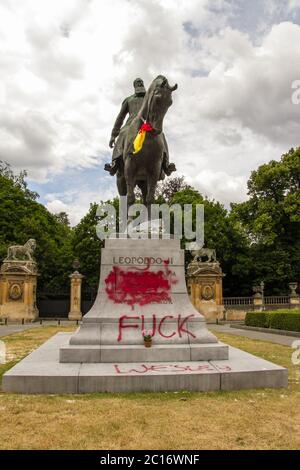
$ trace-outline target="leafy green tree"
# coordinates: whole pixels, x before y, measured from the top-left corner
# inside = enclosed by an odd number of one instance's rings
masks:
[[[170,203],[171,200],[176,193],[185,189],[191,188],[186,182],[183,176],[177,177],[168,178],[158,182],[155,192],[155,203],[160,204],[166,203]],[[142,193],[140,189],[136,186],[135,193],[137,202],[142,203]]]
[[[67,226],[68,227],[70,227],[70,223],[68,214],[65,212],[64,211],[54,214],[55,219],[60,223]]]
[[[234,217],[240,221],[246,231],[251,242],[251,254],[253,266],[253,273],[252,277],[254,284],[264,279],[267,289],[267,293],[280,293],[287,289],[288,282],[299,280],[300,276],[300,148],[296,148],[283,155],[280,161],[272,161],[259,167],[256,171],[253,171],[248,182],[248,188],[249,200],[240,204],[232,204],[232,210]]]
[[[169,178],[159,182],[156,189],[155,197],[158,203],[164,203],[162,202],[170,203],[175,195],[179,192],[185,190],[192,189],[191,186],[186,183],[184,177],[177,177]]]
[[[79,259],[81,266],[80,271],[85,277],[85,285],[95,288],[98,286],[100,270],[100,261],[101,249],[103,246],[103,242],[98,237],[96,231],[96,227],[99,220],[97,216],[97,209],[98,205],[93,202],[90,206],[89,212],[83,217],[77,226],[73,229],[72,240],[72,245],[75,256]]]
[[[29,191],[23,178],[25,174],[20,178],[14,176],[9,167],[0,173],[0,259],[1,263],[6,255],[8,245],[15,244],[23,244],[30,238],[36,239],[37,243],[35,254],[40,274],[38,281],[38,290],[60,290],[69,284],[68,274],[71,272],[71,264],[73,257],[71,242],[71,229],[67,226],[57,221],[55,217],[41,204],[36,201],[38,195]]]
[[[215,248],[217,253],[217,259],[220,261],[223,271],[226,275],[224,282],[224,295],[249,295],[252,283],[248,280],[251,273],[251,261],[249,251],[249,244],[246,233],[243,231],[241,226],[219,202],[205,198],[196,190],[192,188],[187,188],[175,194],[171,201],[171,204],[179,204],[183,207],[186,204],[193,204],[193,218],[194,224],[193,228],[195,231],[196,215],[196,204],[204,204],[204,236],[205,246],[209,248]],[[187,262],[190,258],[187,252]]]
[[[21,189],[25,193],[27,197],[33,200],[35,200],[39,197],[38,193],[29,190],[28,187],[27,183],[25,178],[27,177],[27,173],[25,170],[21,171],[18,175],[15,175],[12,169],[10,164],[1,160],[0,161],[0,175],[4,178],[13,182],[14,187],[17,187]]]

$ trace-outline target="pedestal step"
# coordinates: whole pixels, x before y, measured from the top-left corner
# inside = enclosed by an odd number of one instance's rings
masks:
[[[181,344],[175,345],[163,344],[157,345],[147,348],[143,345],[105,345],[101,346],[93,345],[88,346],[84,345],[67,345],[60,348],[60,353],[59,360],[63,363],[102,363],[115,362],[124,363],[146,361],[144,362],[179,361],[196,361],[221,360],[228,359],[228,346],[221,343],[214,343],[210,344]]]
[[[244,352],[238,349],[229,347],[229,360],[199,361],[181,361],[149,362],[139,361],[134,363],[122,362],[85,364],[77,363],[59,363],[59,348],[64,347],[69,340],[71,335],[67,333],[59,333],[53,337],[3,375],[2,388],[5,392],[30,393],[43,393],[47,394],[60,393],[124,392],[150,391],[155,392],[188,390],[192,391],[233,390],[259,388],[274,388],[287,387],[287,369]]]

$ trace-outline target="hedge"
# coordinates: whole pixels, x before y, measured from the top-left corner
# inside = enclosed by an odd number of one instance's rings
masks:
[[[248,312],[247,314],[246,312],[245,323],[247,326],[264,327],[268,327],[267,319],[267,315],[266,312]]]
[[[300,332],[300,314],[284,313],[278,313],[280,314],[275,314],[270,317],[269,328],[286,330],[289,331],[295,331]]]
[[[300,332],[300,309],[295,309],[293,310],[283,310],[264,312],[247,312],[245,319],[245,325],[250,326],[268,328]]]

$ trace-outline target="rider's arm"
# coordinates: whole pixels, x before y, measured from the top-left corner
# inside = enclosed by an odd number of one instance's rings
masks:
[[[111,136],[115,138],[119,135],[120,130],[122,126],[126,116],[129,111],[128,105],[128,101],[129,100],[125,99],[122,104],[121,109],[118,115],[116,120],[112,131]]]

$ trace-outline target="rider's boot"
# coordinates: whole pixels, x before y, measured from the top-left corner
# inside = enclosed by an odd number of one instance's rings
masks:
[[[118,167],[118,159],[114,159],[111,164],[107,163],[105,164],[104,169],[106,171],[108,171],[111,176],[113,176],[117,173]]]

